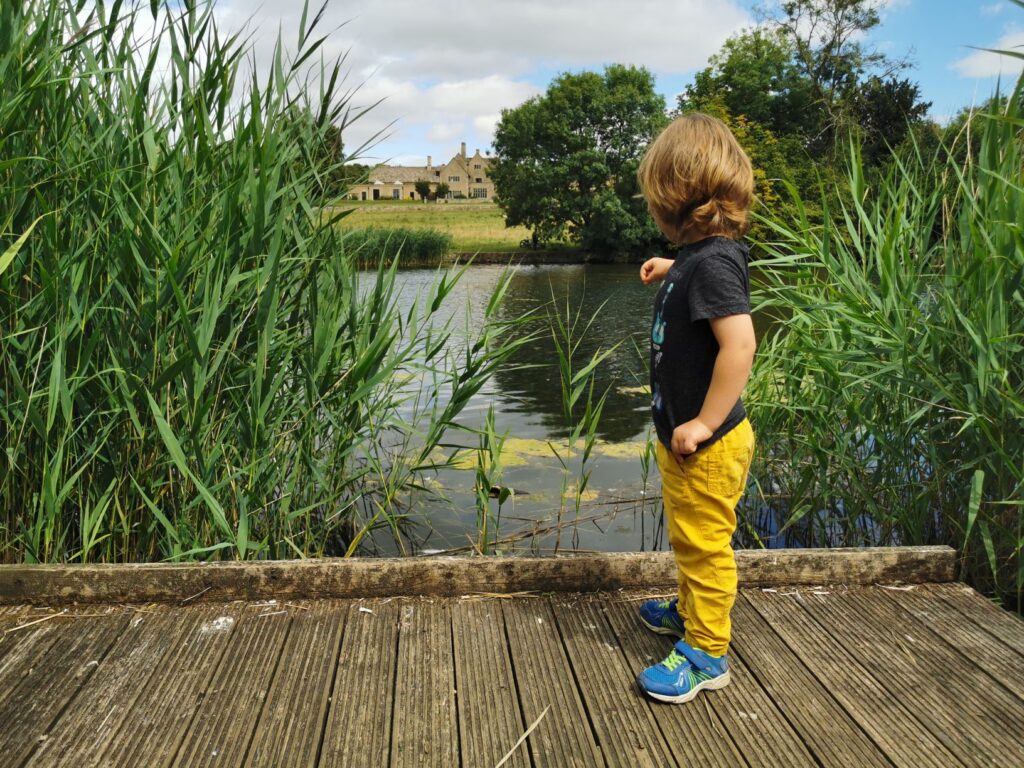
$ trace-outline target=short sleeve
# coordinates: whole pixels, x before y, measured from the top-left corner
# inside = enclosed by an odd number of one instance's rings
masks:
[[[723,254],[713,254],[706,257],[695,269],[691,277],[688,288],[688,294],[691,322],[703,319],[711,319],[733,315],[750,313],[749,282],[747,271],[735,259]]]

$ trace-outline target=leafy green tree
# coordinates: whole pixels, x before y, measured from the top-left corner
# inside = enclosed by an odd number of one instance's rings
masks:
[[[821,118],[815,102],[812,85],[796,61],[796,48],[786,34],[779,28],[755,27],[728,39],[719,52],[710,58],[708,67],[696,74],[693,83],[678,98],[678,106],[681,112],[702,111],[714,113],[724,107],[730,115],[742,115],[776,135],[797,135],[811,140],[820,130]]]
[[[440,182],[437,186],[434,192],[435,199],[443,199],[447,197],[450,191],[449,185],[445,182]]]
[[[853,95],[851,102],[851,111],[860,130],[862,147],[862,157],[868,166],[880,166],[891,154],[892,149],[900,145],[914,126],[924,121],[931,103],[920,101],[920,87],[907,79],[900,80],[895,78],[883,79],[876,76],[868,79]]]
[[[885,0],[785,0],[778,4],[762,6],[759,10],[770,26],[789,42],[794,54],[794,64],[805,80],[822,126],[809,148],[813,155],[820,156],[833,151],[837,139],[844,140],[849,129],[858,123],[858,96],[862,88],[876,80],[889,83],[888,91],[900,91],[899,96],[906,96],[909,92],[901,86],[895,75],[909,67],[909,60],[888,57],[864,42],[865,36],[882,22],[879,12]],[[908,118],[920,105],[916,89],[913,102],[906,107]],[[928,104],[923,104],[923,111],[927,111]]]
[[[431,196],[430,181],[420,179],[415,182],[414,187],[416,193],[424,202]]]
[[[509,226],[524,225],[532,228],[541,240],[555,240],[567,236],[587,250],[604,253],[640,254],[662,239],[638,194],[636,171],[644,148],[667,122],[664,99],[654,90],[654,78],[647,69],[615,64],[607,67],[602,74],[591,72],[561,74],[551,84],[545,93],[513,109],[504,109],[494,139],[496,161],[489,172],[497,188],[497,198]]]

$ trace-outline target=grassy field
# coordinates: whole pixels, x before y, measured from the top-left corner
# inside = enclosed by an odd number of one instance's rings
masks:
[[[438,204],[421,202],[347,201],[338,208],[351,208],[352,213],[342,220],[341,226],[346,228],[383,227],[400,227],[432,229],[450,234],[453,238],[453,251],[460,253],[489,252],[512,252],[521,250],[521,241],[531,236],[530,229],[520,226],[506,228],[501,210],[492,202],[451,202]]]

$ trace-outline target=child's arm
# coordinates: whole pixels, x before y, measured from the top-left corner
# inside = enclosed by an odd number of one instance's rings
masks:
[[[678,426],[672,433],[672,451],[684,456],[695,452],[699,443],[709,438],[724,421],[740,397],[750,375],[756,343],[752,320],[750,314],[738,314],[709,320],[719,346],[712,377],[702,408],[697,418]]]
[[[659,257],[655,257],[645,261],[640,270],[640,278],[645,286],[664,279],[675,260]]]

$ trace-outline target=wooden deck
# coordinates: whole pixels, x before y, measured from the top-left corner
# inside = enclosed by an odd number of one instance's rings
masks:
[[[504,763],[510,766],[885,766],[1024,766],[1024,623],[959,583],[891,587],[743,589],[734,611],[733,685],[681,706],[661,705],[642,698],[632,683],[637,672],[667,654],[671,640],[648,633],[636,620],[636,606],[647,595],[624,591],[546,596],[249,601],[121,606],[86,605],[65,610],[27,605],[0,608],[0,766],[457,766],[494,768],[534,723],[536,727]]]

